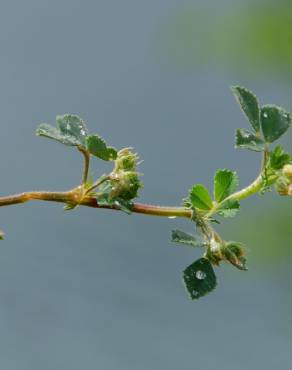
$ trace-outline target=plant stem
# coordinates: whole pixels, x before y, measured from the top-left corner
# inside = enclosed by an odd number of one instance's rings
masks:
[[[4,197],[0,197],[0,206],[6,206],[19,204],[28,202],[34,200],[50,201],[54,202],[65,203],[77,203],[81,205],[89,207],[117,210],[119,209],[115,207],[103,206],[98,205],[97,200],[93,197],[88,196],[81,200],[80,204],[79,201],[79,196],[75,189],[67,192],[53,192],[43,191],[25,192],[20,194],[12,195]],[[181,207],[169,207],[150,205],[149,204],[135,203],[132,210],[135,213],[157,216],[166,217],[177,217],[192,218],[192,211],[188,209]]]
[[[83,155],[84,159],[83,175],[82,178],[82,184],[85,184],[87,182],[89,170],[90,162],[90,155],[88,151],[83,148],[84,147],[79,146],[78,149]]]

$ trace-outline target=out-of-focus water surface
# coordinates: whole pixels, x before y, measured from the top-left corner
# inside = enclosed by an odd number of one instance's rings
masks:
[[[229,85],[242,84],[256,92],[262,102],[280,104],[291,109],[292,87],[291,78],[292,51],[289,1],[270,2],[157,0],[153,1],[28,0],[24,2],[4,1],[0,2],[0,23],[1,179],[1,194],[38,189],[66,190],[80,181],[82,161],[78,152],[49,141],[34,137],[33,133],[38,122],[54,122],[55,116],[67,112],[79,114],[87,121],[89,127],[118,147],[135,146],[144,162],[141,166],[145,184],[140,201],[178,205],[192,183],[199,182],[211,186],[214,171],[218,168],[238,169],[242,185],[248,184],[256,174],[259,166],[258,154],[233,150],[234,129],[248,125],[231,95]],[[226,221],[222,229],[224,237],[241,241],[247,245],[250,271],[244,274],[224,265],[218,270],[219,286],[214,293],[196,302],[188,300],[181,282],[181,271],[197,257],[196,252],[170,245],[169,236],[172,227],[192,227],[186,221],[151,218],[85,209],[64,213],[60,205],[36,203],[1,209],[1,226],[8,235],[0,245],[0,368],[7,370],[68,370],[93,369],[114,370],[185,369],[196,368],[204,370],[291,369],[292,320],[291,261],[291,201],[267,193],[262,200],[257,197],[244,202],[238,219]],[[94,161],[94,173],[102,173],[106,167]],[[292,141],[291,131],[284,141],[287,149]]]

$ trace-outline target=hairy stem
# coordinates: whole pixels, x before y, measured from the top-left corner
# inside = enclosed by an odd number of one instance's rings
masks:
[[[84,197],[80,202],[79,197],[79,193],[74,189],[67,192],[53,192],[43,191],[25,192],[20,194],[12,195],[4,197],[0,197],[0,206],[6,206],[19,204],[28,202],[34,200],[38,200],[65,203],[65,204],[70,203],[77,204],[89,207],[107,209],[118,210],[118,207],[100,206],[95,198],[90,196]],[[192,211],[188,209],[181,207],[168,207],[151,205],[139,203],[134,203],[132,211],[135,213],[157,216],[166,217],[179,217],[192,218]]]
[[[88,151],[86,150],[81,146],[79,146],[78,149],[83,155],[84,159],[83,175],[82,178],[82,184],[85,184],[87,182],[89,170],[90,162],[90,155]]]

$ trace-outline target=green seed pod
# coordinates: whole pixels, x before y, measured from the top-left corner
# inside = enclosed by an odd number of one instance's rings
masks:
[[[234,242],[227,242],[222,248],[222,253],[224,257],[224,259],[232,264],[236,267],[241,270],[247,270],[246,264],[246,260],[244,256],[244,252],[242,247],[241,244]]]
[[[138,192],[142,185],[137,172],[119,171],[119,172],[114,174],[113,176],[112,185],[112,190],[110,194],[111,199],[112,198],[117,198],[117,197],[121,198],[125,200],[130,200],[135,198],[138,196]]]

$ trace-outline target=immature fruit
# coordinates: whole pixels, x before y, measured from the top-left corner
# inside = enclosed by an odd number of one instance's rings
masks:
[[[142,185],[139,178],[138,173],[134,172],[122,171],[120,171],[114,175],[115,177],[113,181],[112,179],[112,190],[110,194],[111,198],[117,198],[117,197],[121,198],[125,200],[130,200],[136,198],[138,195],[138,191],[142,186]]]
[[[291,184],[292,182],[292,164],[288,164],[284,166],[282,172],[284,176],[285,176],[288,181],[289,179]]]

